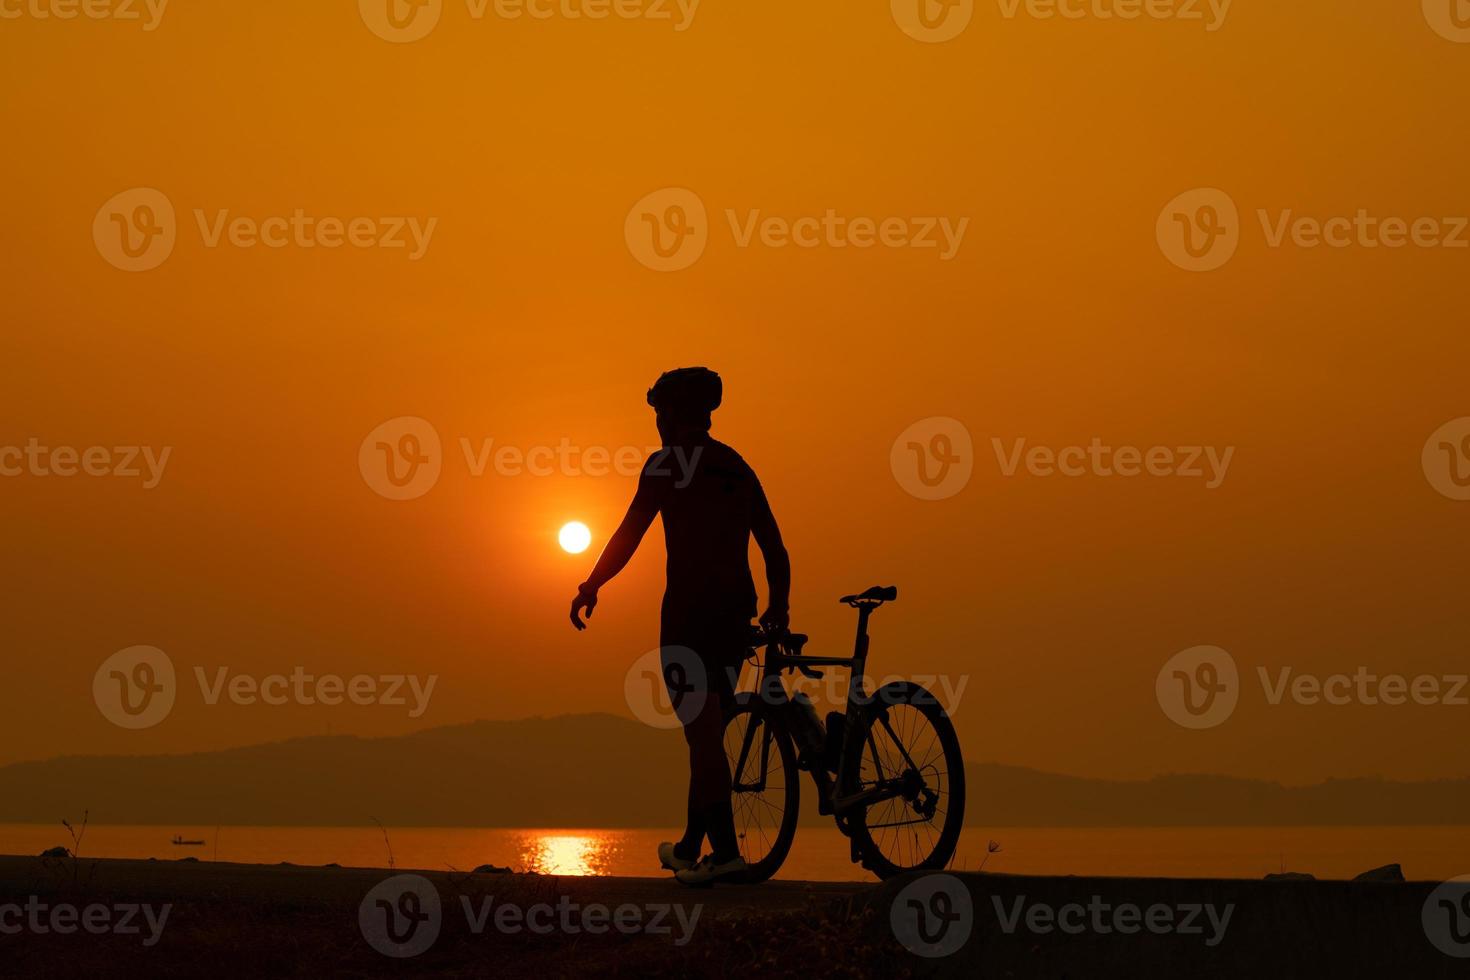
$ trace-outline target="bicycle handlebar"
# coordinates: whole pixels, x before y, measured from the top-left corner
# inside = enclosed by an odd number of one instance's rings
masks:
[[[765,647],[777,647],[780,656],[790,659],[802,656],[802,649],[809,638],[806,634],[792,633],[787,629],[779,627],[766,628],[757,626],[751,629],[750,646],[754,648]],[[821,679],[824,673],[816,669],[799,663],[791,663],[784,666],[784,670],[798,670],[805,676],[811,679]]]

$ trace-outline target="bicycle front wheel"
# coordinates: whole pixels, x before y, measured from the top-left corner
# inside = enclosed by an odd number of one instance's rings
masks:
[[[958,737],[945,709],[925,688],[912,682],[899,682],[880,688],[870,704],[857,713],[856,728],[849,733],[844,759],[842,784],[845,794],[873,791],[881,798],[849,816],[850,828],[864,866],[882,878],[913,870],[943,870],[954,857],[963,823],[965,800],[965,779]]]
[[[724,746],[732,777],[732,803],[740,852],[751,869],[742,879],[748,882],[761,882],[773,876],[785,860],[795,836],[800,802],[800,787],[794,746],[788,733],[772,724],[766,707],[752,695],[742,695],[726,720]]]

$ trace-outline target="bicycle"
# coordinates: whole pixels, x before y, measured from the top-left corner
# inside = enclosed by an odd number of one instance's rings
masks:
[[[893,682],[869,694],[864,675],[869,647],[868,622],[873,610],[897,597],[897,587],[875,587],[839,600],[859,611],[853,657],[805,656],[806,635],[782,630],[752,630],[749,658],[758,667],[757,689],[738,693],[724,728],[725,749],[732,775],[732,796],[741,853],[750,867],[743,880],[757,883],[773,876],[787,857],[796,833],[801,799],[799,771],[808,771],[817,787],[819,814],[833,816],[840,831],[850,839],[851,859],[883,879],[908,870],[942,870],[953,858],[964,821],[965,781],[959,741],[946,710],[930,692],[912,681]],[[830,712],[825,728],[803,695],[788,695],[782,674],[795,670],[814,680],[823,676],[818,667],[849,668],[846,712]]]

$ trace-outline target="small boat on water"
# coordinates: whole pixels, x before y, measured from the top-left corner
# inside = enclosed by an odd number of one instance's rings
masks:
[[[203,839],[197,840],[185,839],[180,835],[176,835],[172,838],[171,843],[176,846],[202,846],[206,843]]]

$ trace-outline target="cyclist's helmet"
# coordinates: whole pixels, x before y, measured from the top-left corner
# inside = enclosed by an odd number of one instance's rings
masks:
[[[647,394],[647,402],[661,416],[701,425],[707,430],[710,426],[710,414],[722,404],[722,381],[717,373],[704,367],[692,367],[673,370],[662,374]]]

